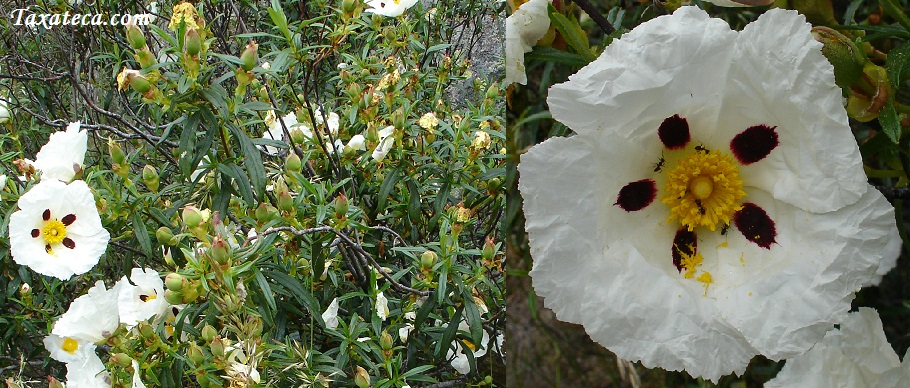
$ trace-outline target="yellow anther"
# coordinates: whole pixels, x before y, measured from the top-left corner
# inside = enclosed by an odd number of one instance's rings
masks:
[[[746,195],[742,189],[743,183],[739,176],[738,164],[732,157],[717,151],[703,151],[695,150],[679,160],[668,173],[661,200],[670,208],[669,222],[676,219],[690,231],[702,225],[713,231],[720,225],[728,225],[734,213],[742,208],[739,201]]]
[[[63,350],[70,354],[75,354],[76,350],[78,350],[78,342],[71,338],[67,337],[66,337],[63,342],[62,347]]]
[[[45,223],[43,230],[43,234],[46,244],[49,245],[57,244],[63,241],[66,237],[66,226],[61,222],[57,220],[51,220]]]

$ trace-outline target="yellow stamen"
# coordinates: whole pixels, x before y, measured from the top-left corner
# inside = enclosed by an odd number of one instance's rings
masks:
[[[713,283],[712,275],[708,272],[704,272],[696,278],[696,280],[704,284],[705,290],[705,295],[707,294],[707,290],[709,286]]]
[[[46,222],[43,230],[43,234],[46,244],[50,245],[57,244],[63,241],[66,237],[66,226],[61,222],[57,220],[51,220]]]
[[[75,353],[78,348],[78,343],[74,339],[67,337],[66,337],[63,342],[62,347],[63,350],[70,354],[75,354]]]
[[[690,231],[699,226],[704,226],[713,231],[720,225],[728,225],[734,213],[742,208],[739,201],[746,195],[742,188],[743,183],[739,176],[738,165],[732,157],[717,151],[694,150],[679,161],[668,174],[661,201],[671,209],[667,222],[677,220]]]

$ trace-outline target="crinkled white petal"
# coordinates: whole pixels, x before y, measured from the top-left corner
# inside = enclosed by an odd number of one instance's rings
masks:
[[[366,150],[365,136],[359,134],[352,136],[347,145],[348,148],[352,148],[356,150]]]
[[[409,8],[417,3],[417,0],[370,0],[365,3],[371,8],[366,9],[364,12],[374,13],[389,17],[396,17],[401,15]]]
[[[472,350],[462,345],[460,340],[454,340],[447,351],[446,359],[454,357],[450,364],[460,373],[465,374],[470,373],[470,364],[467,353],[471,352],[475,360],[486,354],[489,340],[489,335],[484,329],[481,344],[475,344],[475,350]],[[459,324],[458,330],[470,333],[470,326],[464,318]]]
[[[66,387],[71,388],[103,388],[110,387],[110,379],[106,371],[104,364],[98,356],[93,352],[88,358],[81,362],[67,363]]]
[[[87,148],[88,136],[86,130],[80,130],[80,122],[73,122],[68,125],[66,131],[58,131],[51,135],[48,141],[37,154],[34,167],[42,172],[42,180],[51,179],[56,179],[66,182],[71,181],[75,175],[74,165],[78,165],[81,170]]]
[[[45,348],[49,351],[51,358],[64,363],[81,363],[95,355],[95,345],[88,341],[82,339],[59,336],[55,334],[49,334],[43,341]],[[64,345],[67,338],[74,340],[77,347],[70,351],[64,350]]]
[[[332,329],[336,329],[339,323],[338,316],[337,318],[339,305],[338,304],[338,298],[334,298],[323,314],[321,315],[323,320],[326,324],[326,327]]]
[[[327,120],[329,132],[333,135],[337,135],[340,127],[340,118],[338,114],[334,112],[330,112],[327,116]],[[316,125],[324,125],[323,113],[318,107],[314,112],[314,114]]]
[[[829,331],[822,340],[806,353],[788,360],[776,377],[766,383],[764,387],[813,387],[824,388],[875,387],[884,374],[893,370],[901,370],[901,362],[885,336],[882,323],[876,310],[869,308],[861,307],[859,311],[849,314],[839,328]]]
[[[392,135],[394,132],[394,126],[388,126],[378,132],[379,142],[370,156],[378,162],[382,161],[395,144],[395,139]]]
[[[900,367],[894,368],[882,374],[875,387],[876,388],[904,388],[910,386],[910,348],[904,356]]]
[[[120,289],[118,297],[120,321],[129,327],[133,327],[140,321],[145,321],[154,316],[162,316],[169,306],[164,297],[164,285],[157,271],[151,269],[133,268],[129,279],[125,276],[117,283]]]
[[[382,292],[379,292],[376,297],[376,302],[375,307],[377,316],[382,320],[386,320],[389,315],[390,311],[388,305],[388,299],[384,296]]]
[[[832,65],[821,53],[821,44],[813,38],[804,17],[793,11],[774,9],[761,15],[755,22],[748,25],[738,36],[721,103],[721,112],[715,131],[704,138],[716,134],[726,140],[733,138],[720,133],[733,135],[751,125],[764,124],[776,127],[780,144],[767,158],[742,168],[743,179],[750,185],[769,191],[775,198],[812,212],[825,212],[835,210],[854,202],[865,192],[867,185],[857,144],[849,126],[847,114],[843,106],[841,89],[835,85]],[[712,71],[712,76],[721,77]]]
[[[134,372],[131,387],[134,388],[146,388],[146,385],[142,382],[141,378],[139,364],[134,358],[132,361],[132,365]]]
[[[2,124],[8,121],[11,116],[10,117],[10,112],[8,108],[8,102],[0,97],[0,124]]]
[[[413,324],[410,324],[410,323],[398,329],[398,331],[399,337],[402,342],[406,343],[408,339],[410,333],[414,328]]]
[[[12,257],[16,263],[28,266],[36,272],[64,280],[69,279],[72,275],[85,273],[97,264],[106,247],[110,237],[108,231],[103,228],[91,191],[83,180],[68,184],[53,179],[43,181],[33,187],[20,198],[18,204],[20,210],[11,215],[9,233]],[[51,254],[46,251],[46,240],[41,236],[32,238],[32,231],[36,229],[42,232],[45,225],[43,218],[44,211],[49,209],[52,219],[60,220],[70,214],[76,215],[76,220],[66,228],[66,236],[76,244],[72,250],[61,243],[53,244]]]
[[[75,299],[70,305],[66,313],[61,316],[54,325],[52,333],[60,336],[78,338],[94,343],[101,341],[110,336],[117,328],[119,324],[118,296],[119,290],[117,285],[111,289],[106,289],[104,283],[100,280],[85,294]]]
[[[295,128],[300,128],[304,133],[306,137],[310,137],[313,135],[306,126],[298,123],[295,111],[292,111],[279,119],[281,122],[277,120],[272,121],[269,125],[269,129],[263,133],[262,139],[275,140],[285,142],[284,135],[284,129],[281,124],[283,123],[289,132]],[[275,147],[266,145],[265,148],[266,152],[271,155],[277,155],[280,151]]]
[[[524,64],[524,54],[531,51],[533,46],[547,33],[550,25],[547,9],[548,0],[531,0],[521,5],[512,15],[506,18],[505,57],[505,84],[508,85],[516,82],[523,85],[527,83],[526,70]]]

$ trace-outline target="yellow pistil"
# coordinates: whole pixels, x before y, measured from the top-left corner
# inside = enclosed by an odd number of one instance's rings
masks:
[[[70,354],[75,354],[76,350],[78,349],[78,345],[77,341],[71,338],[67,337],[65,337],[62,345],[62,349],[65,351]]]
[[[742,208],[739,201],[746,195],[742,188],[743,183],[739,176],[738,165],[732,157],[721,152],[696,149],[680,160],[668,174],[661,201],[670,208],[669,222],[676,219],[690,231],[699,226],[704,226],[713,231],[720,225],[728,225],[734,213]]]
[[[61,222],[57,220],[49,220],[45,225],[43,229],[43,233],[44,239],[47,245],[57,244],[63,241],[66,237],[66,226]]]

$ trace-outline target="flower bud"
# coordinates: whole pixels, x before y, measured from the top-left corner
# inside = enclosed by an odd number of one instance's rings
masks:
[[[336,198],[334,203],[335,213],[336,218],[342,218],[347,215],[349,208],[348,200],[344,193],[340,193]]]
[[[380,345],[382,349],[387,351],[392,349],[393,344],[393,340],[391,335],[387,332],[383,331],[380,337]]]
[[[210,325],[206,324],[204,328],[202,329],[201,334],[202,338],[208,343],[212,341],[215,337],[217,335],[217,331]]]
[[[162,226],[156,230],[155,236],[159,243],[169,246],[173,246],[177,244],[178,240],[173,234],[170,228],[166,227],[167,226]]]
[[[352,83],[348,85],[346,91],[352,102],[358,102],[362,94],[362,87],[357,83]]]
[[[862,122],[868,122],[878,117],[882,109],[892,95],[893,91],[885,69],[879,66],[869,63],[863,68],[863,75],[860,81],[851,86],[851,95],[849,96],[846,109],[850,117]]]
[[[202,45],[201,38],[198,32],[193,28],[189,28],[186,32],[184,38],[185,43],[184,48],[186,53],[193,56],[198,55],[201,50]]]
[[[134,50],[139,50],[146,46],[146,39],[140,28],[134,23],[125,24],[127,41]]]
[[[223,265],[227,264],[230,257],[230,247],[223,238],[219,236],[215,236],[213,240],[211,250],[210,248],[210,253],[213,259],[219,264]]]
[[[143,169],[142,174],[142,179],[148,188],[154,192],[158,191],[160,181],[158,173],[155,168],[150,165],[146,165]]]
[[[123,151],[117,143],[113,140],[109,140],[108,144],[109,152],[114,164],[121,165],[125,162],[125,155]]]
[[[360,388],[370,388],[370,376],[366,370],[360,366],[357,367],[354,379],[356,385]]]
[[[298,271],[301,275],[306,276],[310,273],[311,269],[311,265],[309,261],[305,258],[300,258],[297,262]]]
[[[367,130],[367,132],[366,139],[369,144],[374,144],[378,142],[379,140],[378,130],[373,126],[369,126]]]
[[[421,256],[421,266],[423,269],[430,270],[435,264],[438,257],[436,253],[430,250],[426,250]]]
[[[181,292],[168,289],[164,291],[164,297],[167,302],[172,305],[178,305],[183,303],[183,295]]]
[[[500,91],[497,85],[494,83],[488,88],[486,93],[486,97],[490,99],[495,99],[499,97]]]
[[[863,73],[863,68],[867,60],[862,50],[858,48],[852,40],[843,34],[831,28],[822,26],[817,26],[812,28],[812,34],[814,38],[823,44],[822,53],[834,67],[835,83],[842,88],[848,87],[860,79]]]
[[[130,366],[132,362],[132,358],[127,355],[128,354],[122,353],[115,353],[110,357],[110,361],[121,366],[126,367]]]
[[[294,144],[302,144],[306,141],[307,137],[305,133],[299,128],[292,128],[294,129],[289,129],[289,133],[292,140]]]
[[[405,128],[406,114],[401,106],[391,113],[391,119],[392,125],[398,128]]]
[[[199,296],[199,292],[197,287],[191,286],[192,287],[187,287],[183,289],[182,294],[182,298],[180,303],[174,303],[177,304],[186,304],[194,302]]]
[[[187,351],[187,358],[194,364],[198,366],[205,362],[205,357],[202,349],[195,342],[191,342]]]
[[[245,71],[251,71],[255,67],[258,62],[258,44],[254,41],[250,41],[241,55],[240,59],[242,63],[241,66]]]
[[[302,163],[300,158],[295,153],[291,152],[289,156],[286,159],[285,164],[285,168],[290,172],[297,172],[297,173],[301,172],[302,167]]]
[[[342,0],[342,9],[344,12],[349,14],[354,12],[356,10],[357,4],[357,0]]]
[[[211,353],[216,357],[223,357],[225,348],[223,340],[220,336],[215,336],[212,340],[210,346]]]
[[[155,337],[154,329],[148,322],[144,321],[140,321],[137,325],[137,329],[142,337],[147,339],[151,339]]]
[[[200,210],[194,206],[190,205],[184,208],[182,213],[182,217],[183,221],[186,226],[191,228],[199,226],[203,221],[203,216]]]
[[[295,207],[294,201],[288,191],[279,192],[277,197],[278,203],[280,209],[286,212],[291,212]]]
[[[155,65],[157,62],[155,55],[149,50],[148,46],[144,46],[143,48],[135,52],[135,56],[136,60],[140,65],[140,69],[146,69],[150,67]]]
[[[164,282],[168,290],[177,292],[182,290],[187,282],[184,277],[177,273],[169,273],[165,278]]]
[[[487,237],[484,245],[482,249],[482,258],[486,260],[492,259],[495,255],[496,249],[494,242],[491,237]]]
[[[266,223],[272,219],[272,215],[275,209],[271,206],[262,201],[255,211],[254,215],[257,221],[261,223]]]
[[[48,388],[65,388],[65,385],[55,378],[50,376],[48,376]]]

